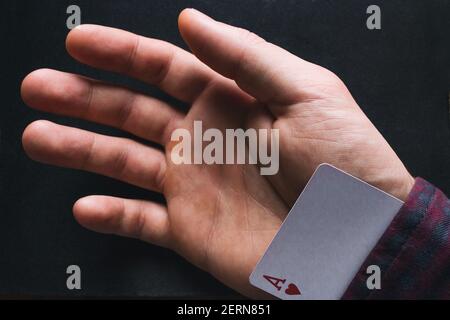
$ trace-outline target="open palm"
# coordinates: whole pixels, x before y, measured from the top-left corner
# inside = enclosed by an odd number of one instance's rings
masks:
[[[51,70],[38,70],[27,76],[22,85],[22,95],[27,104],[40,110],[82,118],[120,128],[142,138],[158,143],[165,147],[165,153],[128,139],[105,136],[44,121],[33,122],[24,132],[23,141],[26,152],[38,161],[100,173],[165,195],[167,206],[145,201],[102,196],[92,196],[81,199],[74,206],[75,217],[83,225],[96,231],[134,237],[175,250],[193,263],[211,273],[225,283],[244,294],[256,296],[257,292],[248,285],[248,276],[276,232],[293,203],[316,167],[323,162],[331,163],[404,200],[414,181],[396,155],[359,108],[342,82],[331,72],[301,59],[247,31],[217,22],[190,8],[182,13],[179,20],[181,34],[195,55],[163,41],[141,37],[121,30],[85,24],[72,31],[67,38],[68,52],[78,60],[92,66],[129,75],[158,87],[192,106],[185,115],[163,102],[129,90],[82,77]],[[191,129],[195,120],[202,120],[204,128],[230,129],[239,128],[280,129],[280,171],[274,176],[262,176],[255,165],[176,165],[171,160],[171,134],[175,128]]]

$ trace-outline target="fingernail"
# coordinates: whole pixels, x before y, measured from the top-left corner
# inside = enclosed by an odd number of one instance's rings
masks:
[[[83,32],[88,31],[94,31],[98,29],[99,27],[98,25],[90,24],[81,24],[72,29],[72,30],[83,31]]]
[[[73,30],[81,30],[85,28],[84,26],[86,26],[82,24],[80,25],[79,25],[72,29]]]
[[[209,16],[198,10],[193,8],[188,8],[189,11],[192,11],[190,12],[199,16],[199,17],[203,17],[208,19],[211,20],[215,20],[213,19]]]

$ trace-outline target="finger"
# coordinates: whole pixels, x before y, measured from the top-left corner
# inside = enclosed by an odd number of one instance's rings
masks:
[[[325,69],[301,59],[281,48],[267,42],[256,35],[246,30],[221,23],[216,21],[194,9],[186,9],[180,14],[179,21],[180,32],[183,38],[197,57],[219,73],[233,80],[245,91],[254,97],[265,103],[286,104],[297,102],[304,94],[302,84],[313,75],[316,77],[319,70],[323,73]]]
[[[117,29],[94,25],[81,25],[70,32],[67,38],[67,50],[73,57],[83,63],[99,68],[115,72],[126,74],[144,81],[150,84],[158,86],[169,94],[185,102],[192,102],[200,94],[210,81],[210,80],[219,76],[190,53],[167,42],[148,38]]]
[[[169,245],[169,222],[167,210],[163,205],[147,201],[139,200],[126,199],[104,196],[89,196],[79,200],[74,204],[73,211],[76,220],[83,226],[91,230],[102,233],[113,234],[140,239],[147,242],[166,247]]]
[[[182,118],[181,114],[162,101],[123,88],[110,85],[75,75],[47,69],[35,71],[27,76],[22,83],[22,97],[28,105],[42,111],[80,118],[116,127],[146,139],[162,144],[166,143],[170,132],[176,126],[176,122]]]
[[[162,192],[166,166],[165,158],[162,152],[128,139],[106,136],[74,128],[58,125],[48,121],[41,121],[32,122],[24,131],[22,140],[25,151],[34,160],[50,164],[94,172],[127,182],[131,184],[158,192]]]

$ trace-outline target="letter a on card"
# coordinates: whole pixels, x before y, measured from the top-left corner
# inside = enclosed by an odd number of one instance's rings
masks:
[[[278,284],[280,284],[280,283],[284,284],[286,281],[286,279],[282,279],[266,275],[263,275],[263,277],[273,285],[278,291],[281,290],[282,286]]]

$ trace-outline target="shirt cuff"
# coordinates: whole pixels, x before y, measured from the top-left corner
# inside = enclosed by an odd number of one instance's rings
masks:
[[[378,243],[366,259],[342,298],[347,299],[450,299],[450,201],[440,190],[421,178],[416,178],[413,188],[404,204]],[[369,290],[366,283],[369,276],[366,272],[369,265],[377,265],[381,271],[381,288]]]

